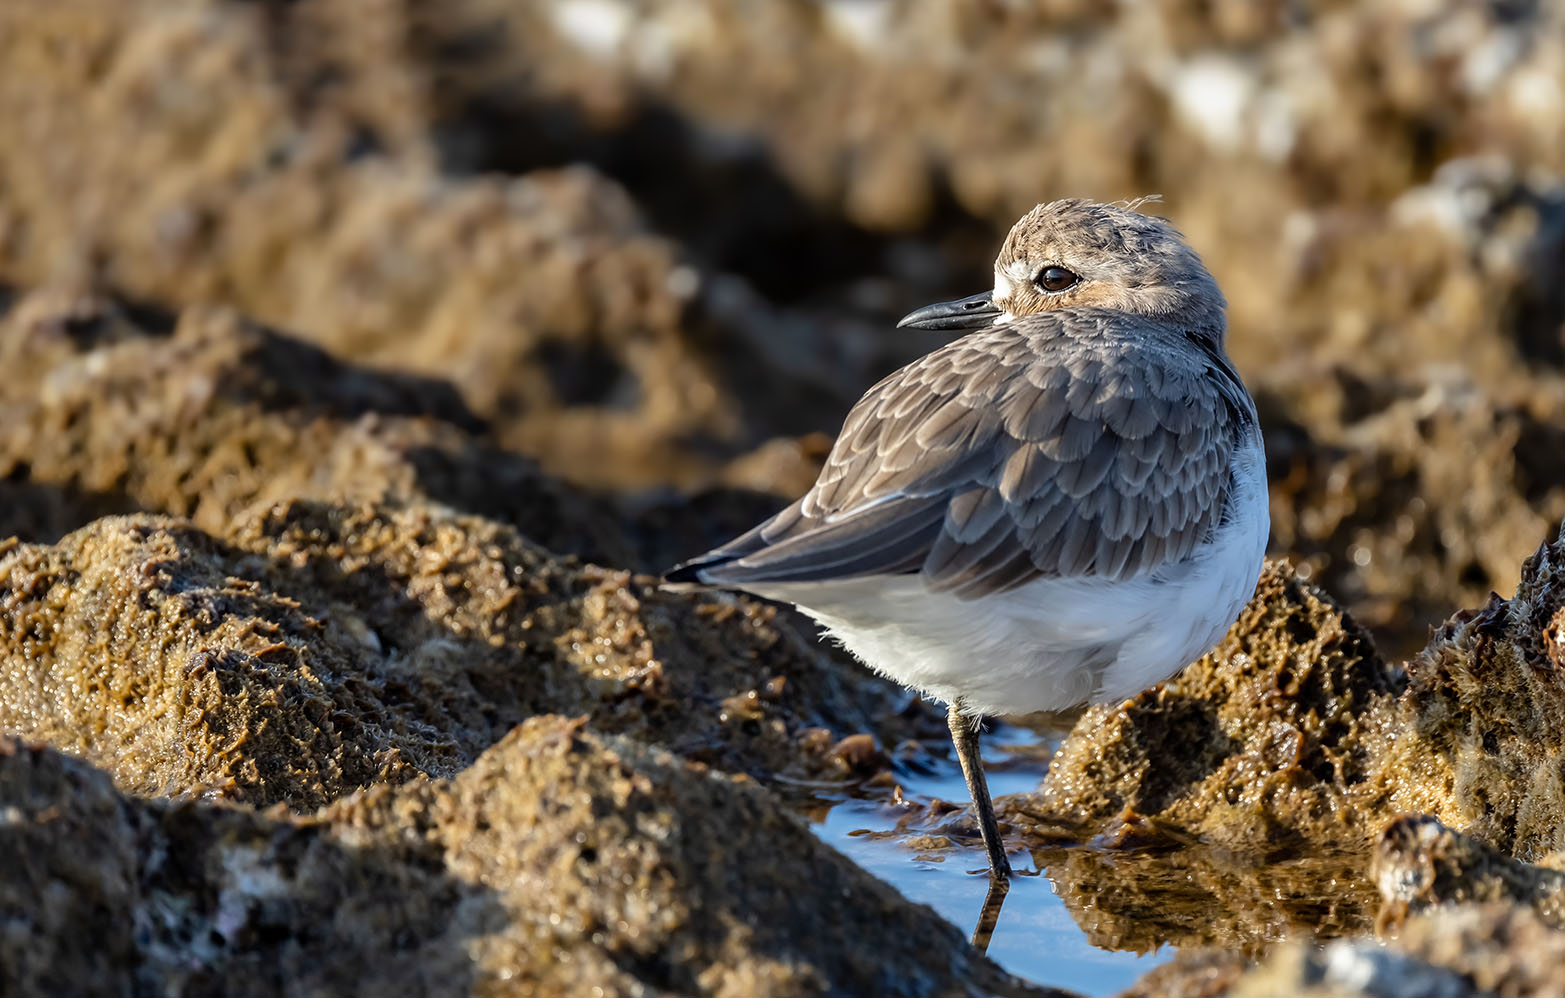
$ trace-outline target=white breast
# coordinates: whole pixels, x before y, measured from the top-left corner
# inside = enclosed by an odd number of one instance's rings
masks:
[[[1128,580],[1040,579],[1009,591],[969,601],[927,590],[917,576],[876,577],[838,582],[757,586],[758,595],[792,603],[822,624],[828,634],[876,671],[947,703],[959,696],[975,714],[1011,714],[1067,708],[1088,700],[1121,700],[1167,678],[1209,650],[1224,634],[1254,591],[1261,569],[1269,528],[1263,452],[1258,438],[1234,454],[1234,489],[1229,517],[1189,559]]]

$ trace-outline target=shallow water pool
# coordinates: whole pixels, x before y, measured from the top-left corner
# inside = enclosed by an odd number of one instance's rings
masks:
[[[1015,875],[988,948],[988,955],[1014,974],[1040,984],[1069,989],[1088,996],[1109,996],[1122,991],[1153,967],[1172,958],[1172,947],[1144,955],[1095,948],[1056,894],[1047,875]],[[970,936],[982,909],[988,881],[981,847],[948,849],[932,856],[922,856],[892,835],[904,810],[883,800],[848,798],[832,804],[827,810],[813,809],[812,826],[821,838],[914,901],[927,904]],[[1039,785],[1058,735],[1005,724],[984,734],[983,747],[990,788],[994,796],[1033,791]],[[930,773],[899,772],[898,779],[906,799],[923,802],[936,798],[966,805],[969,796],[954,757]],[[1023,855],[1011,853],[1018,874],[1037,874]]]

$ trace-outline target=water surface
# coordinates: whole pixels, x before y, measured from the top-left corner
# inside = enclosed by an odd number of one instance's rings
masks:
[[[1173,958],[1171,946],[1149,955],[1108,951],[1093,946],[1054,891],[1047,875],[1037,875],[1026,856],[1011,854],[1017,870],[987,953],[1010,972],[1037,983],[1069,989],[1095,998],[1119,993],[1154,966]],[[923,856],[890,834],[907,810],[882,798],[874,799],[846,798],[813,815],[814,829],[821,838],[914,901],[927,904],[969,935],[977,922],[987,888],[983,850],[975,845]],[[983,748],[991,793],[996,796],[1035,791],[1046,770],[1047,759],[1060,738],[1057,733],[1004,724],[984,733]],[[928,771],[899,770],[898,781],[907,799],[923,803],[935,798],[965,804],[969,796],[954,757]]]

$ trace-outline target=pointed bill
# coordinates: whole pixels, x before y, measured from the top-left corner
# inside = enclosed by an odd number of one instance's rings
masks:
[[[969,329],[991,325],[1001,314],[1001,310],[992,303],[992,291],[985,291],[961,299],[929,305],[911,312],[898,321],[897,328],[914,328],[936,330]]]

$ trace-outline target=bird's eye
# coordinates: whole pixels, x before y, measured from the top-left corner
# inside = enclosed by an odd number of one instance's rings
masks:
[[[1036,283],[1044,290],[1051,293],[1056,293],[1066,290],[1076,284],[1080,279],[1078,275],[1060,266],[1050,266],[1043,269],[1036,278]]]

